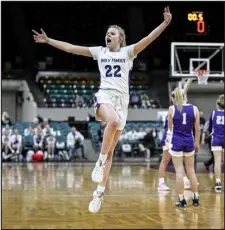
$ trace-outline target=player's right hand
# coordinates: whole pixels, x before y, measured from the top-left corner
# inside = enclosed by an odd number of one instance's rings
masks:
[[[48,38],[46,34],[43,30],[42,28],[41,31],[43,33],[40,34],[34,30],[31,31],[34,33],[33,37],[36,43],[47,43],[49,39]]]

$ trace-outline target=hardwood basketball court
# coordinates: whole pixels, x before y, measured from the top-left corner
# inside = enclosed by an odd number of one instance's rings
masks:
[[[172,172],[168,172],[166,180],[172,191],[168,192],[157,192],[158,178],[158,165],[152,165],[149,163],[114,163],[112,169],[101,210],[96,214],[92,214],[88,212],[88,205],[92,198],[92,194],[97,185],[92,182],[90,176],[95,163],[30,163],[28,164],[12,163],[2,165],[2,212],[2,227],[12,229],[21,228],[34,229],[49,228],[63,229],[70,228],[79,229],[92,228],[109,229],[115,228],[128,229],[153,228],[157,229],[168,228],[175,229],[179,228],[194,229],[198,228],[203,229],[213,229],[224,228],[224,193],[216,193],[212,188],[214,182],[212,174],[207,173],[204,168],[202,162],[197,165],[200,199],[200,207],[193,207],[191,204],[191,198],[192,194],[190,190],[185,191],[185,195],[188,199],[188,206],[186,209],[176,208],[175,203],[177,199],[176,193],[174,188],[175,184],[175,174]]]

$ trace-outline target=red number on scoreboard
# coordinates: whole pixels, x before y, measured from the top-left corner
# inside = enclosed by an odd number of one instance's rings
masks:
[[[197,29],[198,33],[204,33],[205,31],[205,22],[204,21],[200,21],[200,19],[197,23]]]

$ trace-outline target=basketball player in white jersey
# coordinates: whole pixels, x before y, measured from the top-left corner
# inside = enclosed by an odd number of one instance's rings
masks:
[[[99,90],[95,96],[94,104],[96,119],[106,122],[106,126],[104,132],[101,150],[98,160],[92,173],[92,180],[99,184],[96,191],[94,191],[93,198],[89,205],[89,212],[96,213],[100,209],[103,196],[112,161],[113,153],[122,131],[125,126],[127,117],[129,100],[129,73],[133,65],[133,59],[161,34],[169,24],[172,18],[169,7],[164,8],[164,21],[147,36],[138,42],[130,46],[126,46],[126,39],[124,30],[120,27],[115,25],[109,27],[105,37],[106,47],[85,47],[73,45],[68,43],[48,38],[45,32],[41,29],[41,34],[33,30],[35,43],[45,43],[69,53],[91,57],[98,62],[98,65],[101,77]]]

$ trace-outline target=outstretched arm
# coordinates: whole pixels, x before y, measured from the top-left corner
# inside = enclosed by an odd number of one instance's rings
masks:
[[[36,43],[45,43],[50,45],[61,50],[66,51],[64,52],[80,55],[90,57],[92,57],[92,55],[90,52],[88,47],[79,46],[70,44],[70,43],[65,42],[52,39],[46,36],[48,35],[41,29],[41,32],[43,33],[40,34],[34,30],[32,30],[34,34],[33,36]]]
[[[165,7],[164,12],[164,21],[156,28],[147,36],[145,37],[141,40],[135,44],[134,45],[134,54],[135,56],[145,49],[148,45],[154,41],[165,29],[169,24],[172,18],[172,15],[170,13],[169,7]]]

